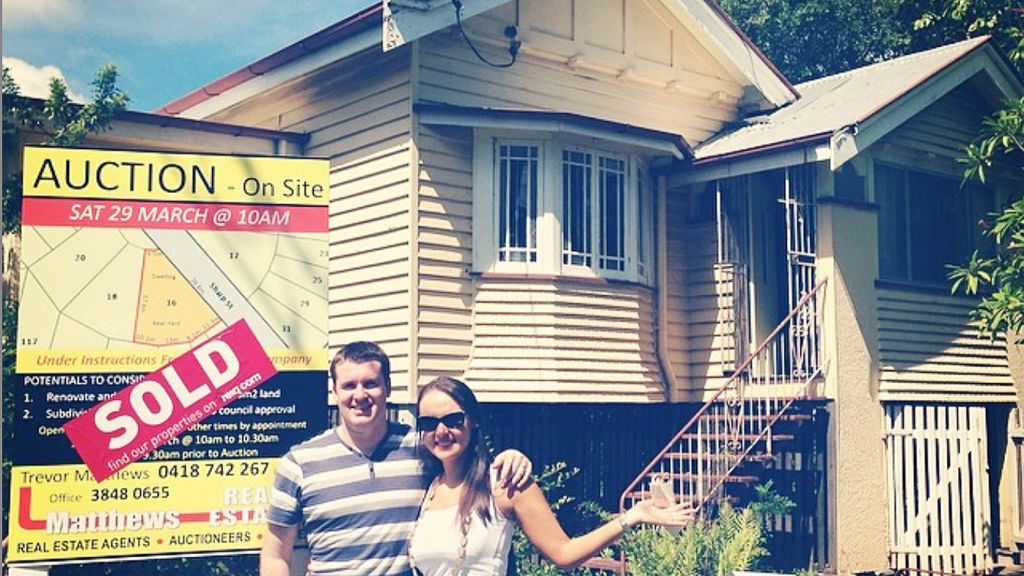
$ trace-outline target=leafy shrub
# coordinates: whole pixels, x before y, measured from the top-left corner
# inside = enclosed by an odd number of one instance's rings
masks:
[[[722,503],[715,518],[708,520],[700,520],[676,535],[660,528],[646,527],[630,532],[621,542],[628,559],[631,573],[637,576],[718,576],[737,570],[754,570],[768,554],[765,544],[765,524],[768,517],[785,515],[795,506],[791,500],[774,492],[770,483],[757,487],[758,500],[745,508],[735,509],[727,502]]]

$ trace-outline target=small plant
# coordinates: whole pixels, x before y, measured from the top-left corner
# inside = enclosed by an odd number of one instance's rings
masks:
[[[755,569],[768,554],[765,544],[765,527],[768,517],[786,515],[795,505],[791,500],[774,492],[770,482],[757,487],[758,500],[745,508],[735,509],[726,501],[719,507],[718,514],[714,519],[699,521],[676,535],[659,528],[643,528],[628,534],[622,544],[630,564],[630,571],[636,576],[720,576],[736,570]]]

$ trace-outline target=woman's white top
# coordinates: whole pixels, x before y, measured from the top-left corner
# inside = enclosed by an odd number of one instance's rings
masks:
[[[458,554],[461,538],[461,532],[457,517],[458,504],[447,508],[422,510],[409,545],[409,554],[414,567],[425,576],[450,576],[458,565]],[[492,494],[490,501],[491,518],[485,527],[483,520],[478,514],[474,514],[468,529],[466,549],[462,567],[456,576],[487,576],[502,575],[506,573],[508,556],[513,536],[514,523],[503,515],[496,505]]]

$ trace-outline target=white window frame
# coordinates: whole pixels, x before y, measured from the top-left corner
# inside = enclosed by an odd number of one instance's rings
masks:
[[[654,218],[653,204],[654,190],[644,160],[638,155],[617,151],[613,142],[607,148],[590,144],[582,145],[572,139],[543,132],[520,131],[508,138],[508,132],[479,128],[474,131],[473,272],[613,279],[648,284],[653,284],[654,250],[653,238]],[[499,149],[500,145],[525,145],[539,147],[538,171],[537,262],[499,261],[499,224]],[[591,227],[590,266],[563,264],[562,212],[563,208],[562,151],[579,151],[591,154]],[[623,161],[625,189],[623,231],[625,265],[622,271],[600,268],[600,235],[599,174],[601,157]],[[642,229],[638,227],[639,213],[638,186],[643,174],[645,223]],[[644,234],[645,268],[642,275],[637,259],[640,234]]]
[[[634,157],[632,160],[634,189],[632,201],[636,208],[637,218],[637,226],[632,229],[632,233],[627,235],[627,243],[633,238],[634,246],[631,250],[627,245],[628,254],[633,254],[637,277],[640,282],[652,285],[654,278],[655,233],[657,213],[655,207],[656,190],[655,185],[650,176],[649,165],[642,159]],[[642,258],[639,247],[642,242],[644,252]]]
[[[495,153],[494,188],[496,195],[496,206],[495,221],[497,256],[500,262],[535,262],[539,259],[540,248],[538,223],[541,214],[540,205],[540,194],[543,187],[540,180],[543,176],[543,164],[542,159],[543,147],[540,143],[507,141],[495,142]],[[499,166],[504,160],[504,156],[500,150],[504,148],[520,148],[533,149],[534,155],[514,159],[531,161],[535,165],[536,177],[536,189],[527,191],[527,195],[533,197],[532,207],[528,197],[527,204],[528,210],[533,212],[532,234],[528,223],[526,233],[528,239],[526,247],[521,249],[508,248],[505,244],[505,239],[500,237],[504,220],[509,218],[509,210],[505,210],[502,201],[502,192],[509,195],[508,201],[511,201],[511,190],[504,191],[505,182],[502,181],[502,172]],[[514,258],[504,259],[505,253],[512,251],[522,251],[528,258],[524,259]],[[511,221],[506,228],[506,234],[511,234]]]

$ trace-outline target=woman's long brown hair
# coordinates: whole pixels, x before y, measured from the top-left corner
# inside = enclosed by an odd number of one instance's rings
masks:
[[[470,443],[460,457],[464,481],[464,490],[460,498],[458,513],[460,523],[474,513],[479,514],[486,525],[491,520],[490,505],[491,493],[489,469],[490,465],[490,456],[483,440],[480,425],[482,418],[482,411],[479,403],[471,389],[462,381],[448,377],[437,377],[419,390],[418,403],[428,391],[437,391],[445,394],[454,400],[467,416],[466,432],[470,433],[471,437]],[[420,449],[419,453],[429,474],[433,477],[440,475],[443,470],[441,462],[426,449]]]

